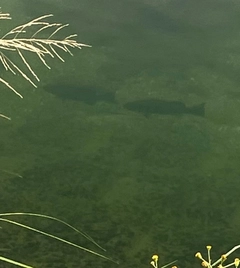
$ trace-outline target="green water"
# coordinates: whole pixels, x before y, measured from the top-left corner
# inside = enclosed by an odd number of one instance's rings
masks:
[[[240,7],[237,1],[213,0],[200,1],[194,0],[123,0],[119,1],[75,0],[5,1],[1,4],[3,12],[11,12],[12,21],[2,23],[4,31],[41,15],[54,13],[54,21],[71,24],[62,34],[77,33],[79,41],[93,46],[80,50],[73,50],[74,57],[62,54],[65,64],[57,59],[46,59],[52,70],[46,68],[34,57],[27,55],[40,79],[36,90],[19,76],[1,73],[25,97],[21,100],[1,84],[0,112],[10,116],[12,121],[0,120],[0,148],[1,212],[33,212],[55,216],[86,232],[108,251],[103,252],[71,231],[56,223],[37,219],[17,219],[85,246],[118,260],[119,265],[107,261],[41,236],[4,223],[0,231],[2,255],[39,267],[67,268],[84,267],[108,267],[139,268],[150,267],[151,255],[160,254],[160,265],[178,259],[178,267],[200,267],[200,262],[193,257],[196,252],[206,253],[205,246],[211,243],[214,259],[239,243],[240,209],[239,205],[240,145],[240,90],[239,23]],[[192,115],[152,115],[146,118],[143,114],[124,109],[123,105],[128,102],[151,98],[181,102],[189,106],[205,103],[205,118]],[[79,101],[61,98],[44,90],[47,85],[62,84],[71,86],[100,88],[115,94],[116,103],[99,101],[92,105]]]

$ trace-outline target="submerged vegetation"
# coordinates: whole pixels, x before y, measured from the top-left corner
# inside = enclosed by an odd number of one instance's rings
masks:
[[[76,34],[72,34],[62,39],[55,38],[55,36],[59,31],[68,26],[68,24],[54,23],[47,22],[46,19],[52,16],[52,14],[48,15],[45,15],[32,20],[29,22],[14,28],[0,38],[0,60],[6,71],[10,71],[14,75],[19,74],[31,84],[35,87],[37,87],[33,80],[39,81],[38,77],[28,61],[22,52],[29,52],[34,53],[49,70],[50,68],[45,59],[45,56],[56,57],[64,63],[64,60],[57,50],[60,50],[68,53],[72,55],[70,48],[76,48],[89,47],[89,45],[80,43],[75,40]],[[54,235],[28,225],[23,224],[18,221],[10,220],[9,217],[16,216],[26,216],[43,218],[53,220],[59,222],[85,237],[88,240],[103,250],[105,250],[95,242],[91,237],[75,228],[71,225],[57,218],[43,214],[14,212],[10,213],[4,213],[0,214],[0,221],[8,223],[43,235],[97,256],[117,263],[110,258],[84,247]],[[30,268],[33,267],[3,256],[0,256],[1,261],[13,264],[20,267]],[[5,54],[3,52],[4,50],[18,55],[23,65],[23,67],[17,67],[19,66]],[[0,77],[0,83],[4,84],[17,95],[21,98],[23,97],[13,86],[4,79]],[[0,20],[11,19],[10,14],[8,13],[0,13]],[[43,37],[39,37],[39,34],[47,32],[47,29],[51,31],[47,38]],[[0,117],[10,120],[8,116],[0,113]],[[30,74],[29,75],[22,70],[24,66],[25,66]]]
[[[126,116],[122,121],[116,121],[115,116],[113,119],[108,117],[107,119],[112,121],[115,127],[114,130],[116,135],[112,135],[102,118],[96,116],[91,123],[92,124],[91,135],[88,133],[84,136],[83,131],[79,134],[79,129],[75,129],[68,132],[63,131],[66,127],[65,122],[65,117],[58,126],[62,124],[62,132],[57,127],[59,134],[57,138],[54,131],[51,137],[47,137],[49,143],[56,144],[57,142],[61,145],[62,140],[66,141],[66,137],[73,140],[77,140],[78,144],[71,143],[72,146],[69,146],[69,151],[65,151],[66,155],[73,150],[73,147],[78,148],[82,148],[81,156],[87,156],[79,165],[80,159],[74,156],[79,156],[79,154],[74,154],[77,150],[72,153],[69,161],[71,164],[69,174],[69,182],[71,177],[80,177],[84,169],[94,169],[93,163],[93,157],[96,165],[95,171],[97,175],[98,173],[99,183],[103,184],[104,183],[100,178],[109,176],[108,182],[112,181],[112,177],[115,177],[119,180],[111,187],[110,183],[107,184],[105,188],[109,189],[108,194],[108,204],[107,202],[103,204],[98,201],[99,207],[109,206],[115,214],[114,223],[114,227],[108,229],[108,237],[113,229],[113,228],[117,229],[121,225],[123,216],[119,211],[119,201],[122,197],[123,193],[125,198],[122,208],[127,210],[131,201],[134,206],[134,214],[130,210],[131,216],[125,225],[126,235],[129,239],[128,247],[132,246],[130,242],[135,234],[129,235],[127,231],[135,228],[136,219],[144,219],[146,227],[153,224],[155,231],[157,228],[157,233],[165,232],[166,225],[168,226],[171,231],[170,238],[168,237],[164,238],[168,247],[172,242],[176,242],[176,248],[178,245],[181,230],[187,230],[187,236],[184,232],[185,245],[191,245],[189,242],[194,234],[198,233],[198,237],[196,239],[200,244],[204,244],[202,240],[198,239],[204,236],[204,240],[208,237],[221,237],[222,230],[216,222],[221,222],[222,226],[229,219],[231,215],[226,218],[226,211],[224,210],[224,204],[228,203],[230,207],[225,207],[229,211],[233,211],[233,206],[231,201],[236,199],[233,192],[230,196],[229,194],[230,190],[227,185],[237,185],[236,178],[230,177],[228,180],[228,184],[226,184],[226,178],[229,172],[229,169],[221,169],[217,170],[218,167],[224,167],[225,160],[228,156],[224,149],[224,154],[219,153],[218,147],[210,148],[211,142],[212,142],[214,136],[208,135],[208,130],[207,126],[204,132],[203,120],[198,125],[195,120],[193,125],[187,117],[182,118],[186,120],[186,124],[178,124],[174,121],[170,128],[168,124],[170,120],[168,119],[164,121],[159,121],[157,125],[153,120],[132,120],[129,116],[126,120]],[[237,258],[232,262],[228,264],[226,258],[232,253],[223,254],[221,258],[216,262],[211,261],[210,252],[211,247],[207,246],[208,254],[207,258],[203,258],[201,254],[197,252],[196,257],[200,259],[204,267],[212,268],[213,267],[226,267],[233,266],[238,267],[239,261]],[[9,217],[19,213],[3,213],[0,220],[10,224],[14,224],[18,226],[53,238],[72,246],[72,242],[65,240],[63,241],[60,237],[56,237],[52,234],[44,232],[30,226],[25,226],[17,221],[13,222]],[[40,141],[38,145],[37,149],[41,150],[42,155],[46,155],[42,145],[41,132],[44,136],[47,129],[46,126],[39,125],[39,128],[35,128],[39,121],[34,121],[34,133],[29,128],[33,126],[29,124],[25,126],[25,130],[28,135],[26,135],[29,142],[29,137],[35,134],[35,138],[32,143],[36,144],[35,140]],[[147,221],[148,217],[145,216],[151,214],[148,206],[147,209],[143,208],[141,212],[137,209],[141,205],[146,204],[145,200],[149,197],[149,192],[151,192],[151,205],[155,210],[161,212],[151,221]],[[84,176],[88,178],[88,185],[85,189],[81,184],[82,190],[86,193],[86,189],[90,191],[85,195],[95,193],[90,197],[98,199],[100,195],[95,188],[92,192],[92,185],[89,181],[90,179],[89,173],[85,172]],[[228,144],[228,145],[234,154],[231,158],[232,163],[231,166],[232,170],[237,165],[236,151],[236,145],[235,141],[238,140],[232,138]],[[233,245],[236,243],[228,240],[233,235],[231,234],[235,234],[238,227],[238,223],[236,220],[232,229],[226,228],[228,231],[227,236],[225,232],[223,246],[227,240]],[[137,178],[145,181],[142,185],[149,186],[150,191],[140,191],[139,184],[135,179],[136,175],[136,171],[134,170],[141,166],[141,172]],[[31,71],[22,59],[21,55],[21,51],[14,50],[13,52],[20,57],[19,59],[28,70],[30,72],[28,78],[34,83],[35,77]],[[215,178],[219,179],[217,187],[221,190],[222,195],[215,191],[209,198],[207,197],[208,189],[212,190],[216,184],[212,184]],[[210,223],[206,221],[207,227],[211,226],[207,233],[203,232],[199,235],[198,227],[203,225],[203,220],[206,216]],[[175,206],[171,214],[166,206],[162,206],[169,200],[173,200]],[[2,256],[0,260],[18,265],[22,267],[31,267],[24,264],[21,264]],[[54,167],[54,170],[58,170],[57,176],[55,172],[53,177],[66,176],[66,172],[61,174],[59,166],[64,166],[63,162],[66,163],[65,158],[64,160],[58,167]],[[179,213],[185,216],[178,221],[173,221],[168,224],[167,223],[168,218],[172,219],[172,215],[174,213],[180,218]],[[159,267],[158,256],[154,255],[151,264],[154,268]],[[143,242],[138,244],[143,246],[138,248],[139,252],[144,252],[144,247],[149,248],[145,240],[143,238]],[[146,231],[146,228],[139,236],[144,237],[142,236],[148,237],[150,241],[152,238],[151,233]],[[204,210],[197,211],[199,216],[200,217],[195,217],[196,205],[206,208]],[[37,179],[42,179],[47,174],[49,180],[49,170],[44,174],[40,174]],[[122,167],[119,163],[121,160],[124,167],[117,175],[116,168]],[[81,117],[81,125],[82,129],[89,129],[89,122],[86,123],[88,127],[84,128],[82,127],[85,123]],[[142,84],[144,89],[150,82],[143,79]],[[51,17],[45,17],[40,20],[36,20],[34,23],[42,22]],[[196,188],[193,184],[192,180],[193,176],[198,182]],[[55,53],[51,51],[52,47],[44,47],[49,50],[52,55],[58,57]],[[185,168],[186,171],[183,178],[177,175],[184,173],[181,171]],[[120,229],[116,232],[116,236],[123,233],[124,230]],[[213,159],[213,154],[207,154],[211,149],[215,149]],[[106,167],[112,166],[111,172],[106,172]],[[182,207],[189,207],[190,211],[182,211]],[[183,184],[180,180],[172,181],[174,176],[178,179],[184,180]],[[212,203],[216,202],[217,206],[209,206],[209,202]],[[185,198],[189,193],[195,198]],[[39,188],[37,193],[44,191],[43,187]],[[110,145],[113,146],[106,145],[108,140],[112,139]],[[42,59],[44,59],[47,55],[51,57],[49,53],[44,54]],[[134,128],[136,132],[130,132],[129,128]],[[117,253],[118,249],[114,244],[113,248]],[[79,162],[72,164],[73,160],[77,159]],[[54,218],[44,215],[40,215],[45,218]],[[84,250],[86,248],[76,245],[77,247]],[[18,89],[15,93],[21,97]],[[68,107],[62,107],[64,113]],[[77,165],[81,173],[75,170]],[[161,197],[159,197],[159,189],[162,191]],[[95,150],[97,157],[91,153]],[[94,140],[94,145],[91,141],[91,147],[89,140]],[[92,253],[87,247],[85,251]],[[9,54],[10,57],[12,50],[8,50]],[[9,19],[9,15],[6,15],[5,19]],[[135,87],[138,93],[139,91],[139,87]],[[146,167],[142,167],[143,160]],[[213,163],[215,169],[210,168]],[[194,225],[196,229],[189,229]],[[48,29],[47,27],[41,31],[43,32]],[[35,54],[34,50],[28,52]],[[7,81],[1,83],[8,85]],[[71,134],[76,130],[75,136]],[[236,246],[234,250],[238,249],[240,246]],[[42,53],[41,56],[37,55],[41,61]],[[199,165],[197,165],[199,169],[196,169],[196,162]],[[39,174],[40,173],[39,169],[35,173]],[[199,172],[201,168],[204,172],[203,173]],[[13,67],[8,61],[9,67]],[[99,151],[101,150],[105,151],[100,154]],[[74,167],[75,173],[71,173]],[[149,258],[144,257],[146,262]],[[206,193],[202,199],[203,192]],[[63,199],[61,204],[67,200]],[[122,239],[118,237],[115,241]],[[135,256],[138,254],[131,254],[131,256]],[[92,139],[97,136],[99,139]],[[162,244],[162,241],[158,241],[159,244]],[[141,137],[139,133],[144,133]],[[169,155],[174,155],[174,157],[169,157]],[[157,175],[161,173],[161,178]],[[3,117],[8,118],[7,116],[1,115]],[[47,185],[49,186],[50,184],[48,180]],[[17,72],[17,69],[12,69],[16,72]],[[44,165],[50,159],[47,159]],[[79,191],[77,191],[77,195],[79,196]],[[85,204],[85,198],[82,204]],[[160,221],[158,215],[161,215]],[[15,90],[10,83],[9,85]],[[137,141],[135,144],[132,140]],[[225,149],[224,146],[219,148]],[[77,199],[75,204],[80,200]],[[88,210],[85,206],[83,209]],[[95,255],[100,256],[97,252]],[[166,87],[166,91],[170,88]],[[169,133],[169,129],[173,130]],[[161,150],[161,154],[157,153]],[[219,161],[219,165],[215,163]],[[116,159],[115,155],[119,156]],[[36,194],[36,199],[39,197]],[[71,186],[76,188],[75,183],[74,186]],[[39,211],[33,209],[32,211]],[[93,212],[90,210],[89,214]],[[150,265],[144,264],[148,267]],[[99,166],[103,167],[102,170]],[[189,166],[193,167],[192,170]],[[49,189],[53,190],[50,186]],[[143,266],[143,261],[141,259],[142,264]],[[49,27],[49,30],[53,29]],[[79,122],[76,119],[75,122]],[[87,146],[81,146],[83,144]],[[89,157],[90,153],[92,157]],[[26,190],[26,196],[28,193]],[[159,252],[163,252],[160,249]],[[212,164],[214,158],[215,160]],[[145,183],[146,180],[148,184]],[[125,213],[125,218],[127,214]],[[184,256],[180,254],[177,255]],[[107,259],[104,255],[103,257]],[[147,134],[146,133],[150,129]],[[92,173],[91,174],[94,177]]]

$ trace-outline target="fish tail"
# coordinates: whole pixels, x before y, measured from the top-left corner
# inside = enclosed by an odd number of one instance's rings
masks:
[[[110,102],[115,103],[116,102],[115,97],[115,92],[106,92],[102,95],[102,99],[107,102]]]
[[[188,112],[192,114],[204,117],[205,115],[205,103],[201,103],[200,105],[196,105],[188,108]]]

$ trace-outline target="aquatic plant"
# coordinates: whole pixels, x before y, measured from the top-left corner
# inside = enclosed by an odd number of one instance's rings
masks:
[[[17,221],[10,220],[8,217],[17,216],[26,216],[43,218],[55,221],[60,223],[71,229],[84,237],[95,245],[99,248],[104,251],[107,251],[103,248],[87,234],[77,229],[71,225],[64,221],[54,217],[46,215],[33,213],[22,213],[18,212],[16,213],[4,213],[0,214],[0,221],[15,225],[25,229],[28,230],[38,233],[56,240],[66,244],[73,247],[77,248],[86,252],[97,256],[115,263],[119,263],[118,262],[108,257],[97,252],[81,246],[68,240],[62,238],[33,227],[21,223]],[[11,259],[4,256],[0,256],[0,261],[2,261],[10,263],[20,267],[29,268],[33,268],[33,267]]]
[[[70,49],[75,48],[81,49],[83,47],[89,47],[91,46],[81,43],[80,43],[75,40],[76,34],[69,35],[61,39],[55,38],[56,34],[64,28],[68,26],[68,24],[57,23],[48,22],[48,19],[54,15],[51,14],[46,15],[34,19],[24,24],[18,26],[9,31],[0,38],[0,60],[6,71],[10,71],[13,75],[19,74],[31,84],[35,87],[37,87],[35,81],[39,82],[40,80],[36,73],[29,62],[24,55],[24,52],[29,52],[37,55],[41,62],[49,69],[52,69],[47,63],[45,59],[46,55],[52,58],[56,57],[63,62],[65,62],[59,51],[72,55]],[[20,58],[22,65],[20,67],[12,60],[3,53],[4,50],[9,51]],[[0,77],[0,82],[5,85],[22,99],[23,97],[11,84],[4,79]],[[0,12],[0,20],[7,20],[11,19],[10,14]],[[0,114],[0,116],[10,120],[6,115]],[[29,74],[23,71],[24,66],[28,70]]]
[[[203,258],[201,253],[199,252],[196,253],[195,256],[196,257],[202,261],[201,264],[202,267],[207,268],[212,268],[216,266],[219,268],[227,268],[233,266],[237,268],[238,268],[240,263],[240,259],[239,258],[235,258],[234,261],[231,262],[227,264],[225,264],[225,262],[230,254],[231,254],[235,251],[240,248],[240,245],[238,245],[234,247],[226,253],[221,255],[221,257],[214,262],[212,262],[210,251],[211,251],[212,246],[208,245],[207,247],[206,245],[207,253],[207,259]],[[149,263],[155,268],[165,268],[171,265],[176,262],[178,261],[176,260],[165,265],[160,267],[158,262],[159,258],[159,256],[155,254],[155,255],[152,256],[152,261]],[[174,268],[176,268],[176,266],[171,267]]]
[[[56,57],[64,63],[64,60],[58,51],[62,51],[71,54],[70,48],[76,48],[80,49],[83,47],[89,47],[89,45],[80,43],[75,40],[76,34],[72,34],[59,40],[55,38],[55,35],[64,28],[68,26],[68,24],[52,23],[45,20],[53,16],[52,13],[48,15],[44,15],[12,29],[0,38],[0,60],[6,71],[10,71],[14,75],[19,74],[31,84],[35,87],[38,87],[34,81],[40,81],[37,75],[24,55],[24,52],[29,52],[37,55],[41,62],[49,69],[51,69],[45,60],[45,56]],[[22,213],[19,212],[15,213],[0,213],[0,221],[10,224],[38,233],[79,249],[110,261],[116,262],[114,260],[94,251],[52,234],[19,222],[9,219],[9,217],[16,216],[26,216],[43,218],[59,222],[64,225],[85,237],[88,240],[101,249],[104,250],[100,245],[95,242],[92,238],[85,233],[77,229],[64,221],[54,217],[46,215],[34,213]],[[29,268],[33,268],[31,266],[0,255],[0,261],[10,263],[20,267]],[[22,66],[20,67],[10,59],[7,55],[3,53],[4,50],[19,56]],[[0,76],[0,83],[4,84],[18,96],[23,99],[23,97],[12,85],[2,78]],[[0,20],[11,19],[10,14],[0,12]],[[10,118],[4,114],[0,114],[0,117],[10,120]],[[45,35],[47,30],[48,32],[47,37],[39,37],[40,34]],[[23,71],[24,66],[28,69],[29,74]]]
[[[152,261],[149,263],[155,268],[165,268],[177,262],[177,260],[171,262],[167,264],[160,267],[159,266],[158,259],[159,261],[159,256],[155,254],[155,255],[152,256]],[[172,268],[177,268],[176,266],[172,266]]]
[[[203,262],[201,264],[203,267],[212,268],[216,266],[220,268],[226,268],[232,266],[238,267],[240,262],[239,258],[235,258],[233,262],[226,264],[224,264],[227,259],[227,257],[235,251],[240,248],[240,245],[238,245],[234,247],[226,253],[221,255],[221,257],[217,260],[214,262],[212,262],[210,253],[212,246],[208,245],[207,247],[206,245],[207,253],[207,259],[203,258],[201,253],[199,252],[198,252],[194,255]]]

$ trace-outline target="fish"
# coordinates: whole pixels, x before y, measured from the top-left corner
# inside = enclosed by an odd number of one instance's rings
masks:
[[[152,114],[169,115],[173,115],[190,114],[203,117],[205,116],[205,103],[201,103],[201,104],[189,107],[186,106],[183,102],[177,101],[169,101],[157,99],[148,99],[146,100],[139,100],[131,102],[125,103],[122,107],[131,111],[138,112],[143,114],[147,117],[151,115]]]
[[[63,100],[69,100],[80,101],[90,105],[93,105],[100,101],[106,102],[115,103],[115,92],[107,92],[103,90],[100,88],[92,86],[78,86],[62,84],[56,84],[52,85],[48,85],[44,87],[44,90],[62,99]]]

